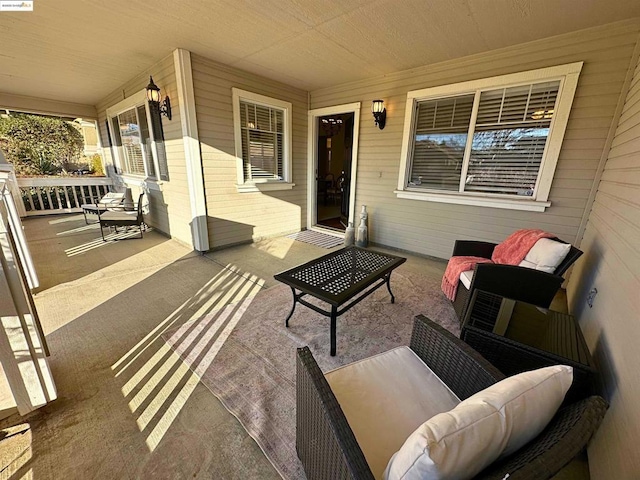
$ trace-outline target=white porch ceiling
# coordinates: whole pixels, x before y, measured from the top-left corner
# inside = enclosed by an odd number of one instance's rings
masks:
[[[179,46],[217,61],[307,90],[315,89],[407,69],[621,20],[640,16],[640,0],[243,0],[195,0],[182,2],[173,0],[65,0],[61,2],[34,0],[34,12],[0,12],[0,93],[29,96],[92,105]]]

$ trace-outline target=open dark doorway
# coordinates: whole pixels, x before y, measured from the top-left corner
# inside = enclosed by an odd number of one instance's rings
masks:
[[[317,184],[317,199],[316,203],[317,225],[340,231],[344,231],[347,225],[349,215],[351,174],[351,169],[353,150],[354,114],[349,113],[340,114],[318,117],[317,162],[317,172],[316,176]]]

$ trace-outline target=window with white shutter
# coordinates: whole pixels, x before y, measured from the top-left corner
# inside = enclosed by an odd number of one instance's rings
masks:
[[[403,147],[403,155],[397,194],[402,198],[539,211],[549,206],[548,196],[582,63],[556,67],[410,92],[408,96]]]
[[[157,130],[152,127],[150,112],[147,106],[146,92],[143,90],[107,109],[107,126],[111,140],[115,158],[122,174],[145,178],[153,183],[158,181],[157,171],[161,173],[161,180],[168,181],[168,177],[166,165],[166,156],[159,155],[164,152],[164,140]]]
[[[127,110],[118,115],[114,119],[114,127],[118,129],[117,134],[121,142],[123,158],[123,163],[122,168],[125,173],[136,175],[145,175],[155,180],[155,171],[152,154],[151,142],[144,104],[134,109]]]
[[[291,103],[233,88],[234,130],[236,138],[236,155],[238,163],[238,186],[240,191],[255,191],[265,188],[269,189],[290,188],[291,162]]]
[[[458,191],[468,136],[469,124],[473,107],[474,95],[463,96],[430,100],[417,103],[416,119],[410,180],[410,185],[427,189]]]
[[[255,104],[247,101],[240,101],[240,112],[242,143],[242,155],[244,163],[244,171],[245,181],[251,181],[257,179],[266,179],[283,180],[282,174],[283,154],[282,144],[284,135],[283,120],[284,114],[282,110]]]

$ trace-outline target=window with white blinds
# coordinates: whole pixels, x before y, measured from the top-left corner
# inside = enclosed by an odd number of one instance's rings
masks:
[[[240,117],[242,137],[242,156],[244,164],[244,173],[245,181],[251,181],[257,179],[267,179],[282,180],[283,160],[284,112],[280,109],[259,105],[246,101],[240,101]]]
[[[578,63],[521,73],[410,92],[407,97],[407,124],[411,128],[404,133],[403,157],[398,188],[402,198],[427,199],[452,203],[483,204],[472,200],[482,197],[504,198],[504,206],[513,199],[521,205],[523,200],[546,202],[582,64]],[[404,196],[402,192],[416,192]],[[424,192],[424,198],[419,197],[420,192]],[[491,206],[501,206],[495,201]]]
[[[142,177],[151,181],[157,181],[160,173],[160,180],[169,181],[160,113],[158,111],[154,122],[154,112],[147,107],[146,90],[141,90],[111,107],[107,109],[107,127],[119,172],[125,174]]]
[[[411,171],[409,185],[418,188],[463,192],[478,192],[504,195],[533,196],[555,108],[560,82],[554,81],[497,89],[490,89],[471,94],[417,102]],[[475,122],[470,122],[475,109]],[[464,181],[460,178],[466,170]]]
[[[236,137],[236,156],[238,160],[238,185],[275,184],[283,184],[290,181],[291,162],[290,157],[291,127],[291,104],[275,99],[233,88],[234,118],[234,129]]]
[[[458,191],[474,100],[474,95],[465,95],[457,97],[432,100],[417,103],[417,106],[410,185],[423,188]]]
[[[533,196],[555,108],[560,82],[556,81],[481,92],[468,169],[465,181],[464,191],[524,196]]]
[[[139,123],[135,109],[130,109],[120,114],[116,117],[116,121],[121,142],[124,161],[122,167],[125,173],[140,175],[145,175],[144,163],[143,144]]]

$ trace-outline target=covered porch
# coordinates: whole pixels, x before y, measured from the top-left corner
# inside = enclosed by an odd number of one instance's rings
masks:
[[[37,3],[32,12],[0,12],[7,53],[0,60],[0,106],[2,110],[96,120],[111,187],[145,192],[147,220],[153,231],[140,240],[103,244],[96,226],[86,226],[78,215],[24,220],[41,285],[35,296],[52,352],[51,362],[61,399],[13,425],[5,440],[9,471],[44,476],[142,477],[176,471],[211,477],[269,478],[277,475],[244,430],[163,341],[161,335],[200,315],[246,299],[274,284],[273,274],[326,252],[280,236],[317,226],[324,214],[318,191],[319,122],[324,116],[353,116],[352,136],[332,140],[352,148],[351,191],[345,218],[356,223],[362,205],[370,210],[370,240],[378,246],[415,252],[406,265],[438,280],[457,238],[498,242],[519,228],[543,228],[584,251],[567,280],[568,311],[578,319],[601,372],[603,393],[611,407],[589,450],[594,478],[635,478],[640,473],[640,457],[632,445],[640,429],[638,376],[640,236],[640,4],[636,1],[492,2],[490,6],[468,2],[396,2],[388,0],[353,2],[265,2],[248,7],[224,2],[164,5],[154,10],[119,0],[105,5],[74,0],[62,7]],[[456,165],[453,196],[431,189],[411,163],[412,108],[436,98],[487,91],[549,80],[551,68],[580,63],[573,103],[556,116],[567,120],[544,170],[538,170],[535,192],[522,189],[515,201],[500,193],[465,192],[470,149],[466,149],[464,167],[450,161],[437,178],[450,183],[448,166]],[[241,146],[239,105],[263,105],[266,98],[270,114],[281,111],[292,123],[285,134],[290,143],[271,179],[255,183]],[[141,160],[132,165],[117,134],[127,124],[145,128],[150,151],[140,149]],[[174,108],[172,119],[151,108],[144,95],[151,76]],[[370,110],[375,99],[385,100],[386,128],[376,126]],[[74,31],[79,41],[70,44],[62,31]]]

